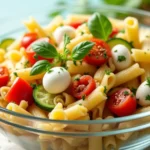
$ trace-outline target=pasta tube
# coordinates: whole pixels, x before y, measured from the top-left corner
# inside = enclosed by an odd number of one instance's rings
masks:
[[[116,82],[114,86],[115,87],[127,82],[141,75],[145,72],[144,69],[140,68],[139,65],[140,64],[135,63],[137,64],[135,64],[128,68],[115,74],[116,76]]]
[[[139,24],[137,19],[133,17],[128,17],[124,20],[125,28],[125,33],[129,42],[133,42],[134,47],[139,48],[141,48],[141,44],[139,40]]]

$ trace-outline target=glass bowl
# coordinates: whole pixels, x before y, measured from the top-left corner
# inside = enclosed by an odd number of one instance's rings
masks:
[[[2,133],[12,141],[23,147],[27,150],[92,150],[111,149],[130,150],[135,149],[142,150],[150,147],[150,108],[146,108],[144,112],[137,114],[125,117],[114,118],[97,120],[79,120],[74,121],[54,120],[50,120],[42,118],[32,117],[34,116],[28,116],[10,111],[4,108],[0,107],[0,132]],[[144,11],[122,7],[102,5],[101,6],[93,5],[82,7],[77,5],[71,6],[61,6],[53,8],[51,12],[54,10],[65,16],[70,13],[78,13],[83,14],[87,13],[90,14],[94,12],[99,12],[111,17],[122,19],[129,15],[138,18],[141,26],[148,28],[150,24],[149,20],[150,16],[150,13]],[[21,34],[25,31],[23,26],[18,26],[13,29],[9,29],[0,35],[0,39],[7,37],[16,37]],[[46,17],[49,12],[35,12],[35,16],[39,19],[38,22],[44,25],[48,24],[51,18]],[[63,128],[58,130],[58,126],[65,127],[65,131]]]

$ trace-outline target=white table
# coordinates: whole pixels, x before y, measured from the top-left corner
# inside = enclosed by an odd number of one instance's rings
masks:
[[[0,135],[0,150],[26,150],[17,145],[8,140],[8,139],[1,134]]]

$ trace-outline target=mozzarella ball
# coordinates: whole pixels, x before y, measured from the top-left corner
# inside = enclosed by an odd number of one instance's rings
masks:
[[[72,39],[74,38],[76,34],[75,33],[75,29],[73,27],[69,26],[62,26],[60,27],[59,27],[54,31],[53,35],[55,40],[57,44],[60,44],[63,40],[64,35],[66,34],[67,35]]]
[[[120,71],[127,68],[132,65],[132,60],[131,55],[128,48],[123,45],[119,44],[115,46],[112,48],[112,58],[115,66],[118,71]]]
[[[68,71],[65,69],[61,67],[55,67],[51,69],[51,71],[46,73],[43,78],[43,86],[46,91],[52,94],[55,94],[60,93],[66,90],[70,84],[71,82],[71,77]]]
[[[136,97],[138,100],[138,104],[142,106],[146,106],[150,105],[150,86],[149,86],[147,81],[144,81],[138,88],[136,93]]]

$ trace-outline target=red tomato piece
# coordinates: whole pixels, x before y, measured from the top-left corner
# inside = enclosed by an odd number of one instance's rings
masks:
[[[0,87],[4,86],[8,83],[9,79],[9,73],[7,68],[3,66],[0,66]]]
[[[81,76],[78,80],[73,81],[72,86],[71,84],[71,89],[72,93],[75,98],[80,99],[84,97],[82,96],[87,96],[96,88],[96,84],[93,78],[89,75],[85,75]]]
[[[80,22],[77,22],[69,24],[71,26],[76,29],[83,23]]]
[[[91,50],[90,50],[89,54],[85,56],[84,60],[89,64],[99,66],[107,62],[109,57],[111,57],[111,50],[108,44],[102,40],[98,39],[92,39],[91,41],[95,43],[95,44]]]
[[[13,102],[19,105],[21,101],[22,100],[23,100],[27,101],[30,106],[33,102],[33,95],[32,97],[33,90],[31,86],[30,87],[29,83],[22,79],[18,77],[17,77],[10,89],[6,95],[6,100],[9,102]]]
[[[136,100],[135,96],[133,94],[130,90],[131,89],[125,88],[121,88],[123,89],[120,89],[111,94],[108,100],[107,105],[110,111],[118,116],[127,116],[133,114],[135,112],[137,103]]]
[[[112,32],[109,37],[112,38],[116,36],[117,33],[118,35],[119,31],[117,28],[114,28],[112,31]]]
[[[48,60],[50,62],[54,61],[52,60],[54,59],[47,59],[40,56],[36,56],[36,53],[32,50],[31,46],[33,46],[31,45],[37,42],[42,41],[49,42],[47,43],[53,44],[51,40],[48,38],[43,38],[39,39],[34,42],[30,45],[29,46],[26,50],[26,56],[32,66],[33,65],[38,61],[41,60]]]
[[[38,39],[38,37],[37,33],[26,33],[23,37],[21,43],[21,47],[24,47],[25,49],[32,43]]]

